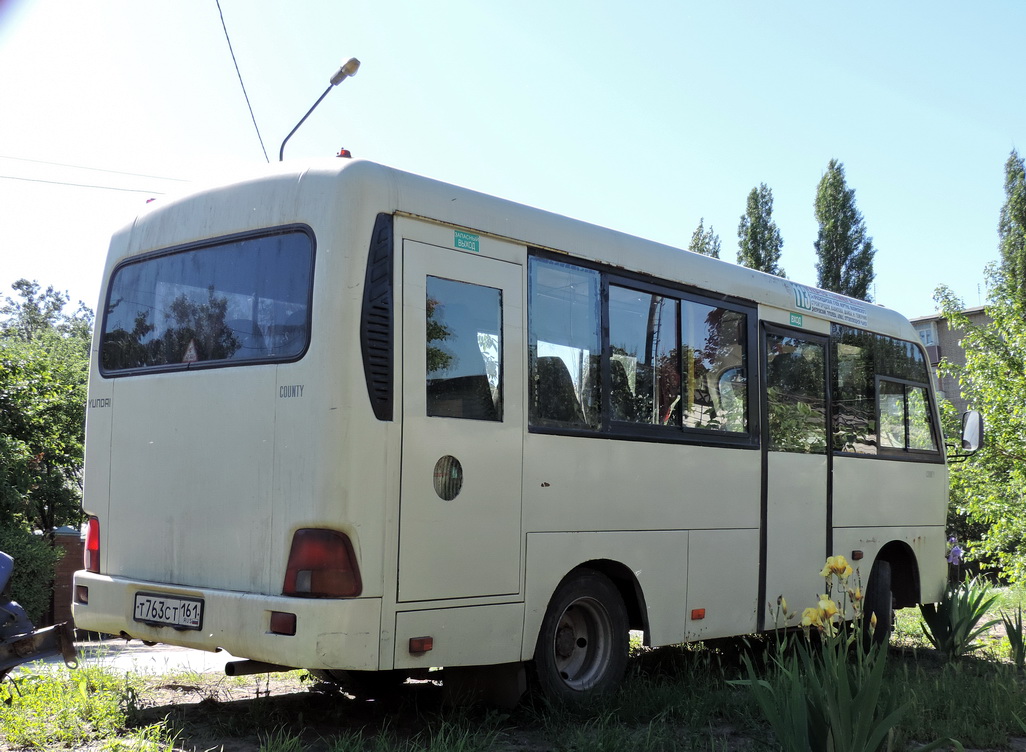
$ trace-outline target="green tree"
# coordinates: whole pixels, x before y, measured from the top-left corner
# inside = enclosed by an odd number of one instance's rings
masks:
[[[818,185],[815,202],[815,216],[819,225],[818,236],[814,244],[818,259],[817,263],[818,285],[822,288],[867,301],[871,301],[870,286],[874,278],[873,259],[875,252],[871,238],[867,233],[865,223],[855,204],[855,190],[847,187],[843,164],[833,158]]]
[[[987,310],[992,322],[983,326],[973,325],[964,313],[964,304],[946,287],[938,288],[935,297],[949,325],[962,331],[961,345],[965,354],[965,365],[961,366],[945,361],[941,370],[958,378],[963,397],[971,407],[982,413],[986,427],[986,441],[978,453],[965,462],[953,465],[951,475],[951,512],[960,527],[975,529],[981,536],[980,540],[966,542],[970,556],[998,563],[1012,580],[1026,580],[1026,559],[1022,558],[1026,542],[1026,410],[1026,322],[1011,299],[1000,292],[1000,270],[992,266],[987,269],[991,299]]]
[[[63,313],[70,300],[66,294],[55,291],[51,285],[41,293],[39,283],[25,279],[20,279],[12,284],[12,288],[17,294],[16,298],[6,297],[0,307],[0,335],[30,342],[47,332],[55,332],[64,337],[72,337],[88,345],[93,323],[93,311],[80,301],[76,313],[70,316]]]
[[[747,200],[746,212],[741,217],[738,229],[739,248],[737,258],[738,264],[782,277],[786,276],[784,270],[778,265],[783,243],[781,234],[772,218],[773,199],[771,190],[763,183],[750,191]]]
[[[1001,294],[1019,311],[1020,315],[1026,315],[1026,167],[1022,159],[1014,149],[1005,163],[1005,202],[1001,209],[998,230],[1001,266],[997,284],[1001,290]]]
[[[79,523],[84,435],[84,417],[92,312],[81,305],[74,315],[63,313],[68,297],[49,288],[41,294],[39,284],[19,279],[13,286],[19,297],[7,297],[0,309],[0,485],[0,525],[41,530],[47,536],[57,526]]]
[[[707,230],[704,227],[704,219],[703,217],[692,235],[688,250],[697,253],[715,258],[720,258],[721,242],[719,236],[715,233],[711,225]]]
[[[965,366],[942,362],[943,371],[958,378],[963,398],[983,415],[986,426],[986,440],[982,449],[965,463],[954,465],[951,475],[951,507],[949,519],[962,529],[974,532],[980,539],[968,541],[970,556],[999,564],[1010,579],[1026,582],[1026,410],[1026,269],[1026,171],[1021,157],[1013,150],[1005,164],[1005,201],[1000,211],[998,226],[1000,261],[986,267],[989,324],[973,325],[964,313],[964,304],[946,287],[939,287],[935,296],[950,327],[962,330],[961,345],[965,355]]]

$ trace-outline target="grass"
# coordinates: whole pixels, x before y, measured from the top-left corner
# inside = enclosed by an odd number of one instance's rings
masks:
[[[83,668],[72,674],[49,671],[21,672],[0,685],[0,733],[6,742],[17,747],[47,749],[56,746],[69,746],[110,737],[127,728],[131,721],[140,685],[138,680],[126,674],[119,675],[101,668]]]
[[[392,702],[359,702],[305,681],[293,693],[268,696],[268,683],[253,676],[242,681],[191,673],[160,677],[127,674],[106,667],[15,673],[13,680],[0,684],[0,750],[77,750],[166,752],[220,750],[220,744],[260,752],[473,752],[486,750],[671,752],[677,750],[772,750],[778,747],[746,688],[729,683],[745,676],[742,657],[747,653],[758,667],[774,644],[770,637],[648,650],[637,646],[622,690],[583,709],[552,706],[533,696],[509,715],[479,708],[449,708],[443,704],[437,687],[408,685]],[[1010,662],[1007,638],[988,635],[981,647],[957,660],[943,660],[924,638],[916,609],[899,612],[885,680],[888,693],[906,708],[893,740],[895,749],[908,749],[935,738],[952,737],[971,749],[1001,749],[1025,733],[1017,718],[1026,718],[1026,676]],[[998,608],[1008,613],[1024,601],[1023,591],[1001,590]],[[177,686],[180,699],[152,709],[151,692]]]

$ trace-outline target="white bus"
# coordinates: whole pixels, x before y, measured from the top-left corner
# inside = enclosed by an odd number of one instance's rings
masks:
[[[89,516],[86,569],[76,574],[74,616],[78,628],[206,650],[223,649],[242,659],[234,673],[300,666],[343,678],[397,675],[435,667],[503,667],[520,681],[527,662],[549,695],[572,699],[615,687],[626,666],[629,630],[641,630],[646,645],[657,646],[771,630],[777,596],[810,606],[821,589],[824,557],[843,553],[859,568],[877,613],[938,599],[944,587],[947,469],[928,362],[913,326],[894,311],[365,161],[341,160],[268,170],[266,174],[153,205],[113,238],[104,276],[89,382],[84,508]]]

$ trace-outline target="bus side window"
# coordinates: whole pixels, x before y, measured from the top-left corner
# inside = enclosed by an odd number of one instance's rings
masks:
[[[683,409],[684,427],[729,432],[742,433],[748,430],[747,409],[746,314],[693,301],[684,301],[681,310],[682,347],[684,372]]]
[[[834,426],[833,431],[833,450],[846,453],[875,454],[886,453],[892,457],[911,452],[938,452],[938,447],[928,387],[930,376],[923,354],[914,343],[841,325],[832,326],[833,353],[832,364]]]
[[[771,334],[766,336],[766,384],[767,388],[769,449],[775,451],[816,454],[824,454],[827,448],[825,354],[823,345],[793,337]]]
[[[501,291],[494,288],[428,276],[426,290],[426,403],[428,416],[497,421],[502,421],[501,310]]]
[[[556,261],[534,257],[529,261],[529,336],[530,340],[529,421],[532,426],[598,429],[600,422],[600,386],[599,369],[601,348],[600,329],[600,276],[598,272]]]

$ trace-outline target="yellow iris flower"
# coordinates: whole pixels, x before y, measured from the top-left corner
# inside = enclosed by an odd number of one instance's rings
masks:
[[[839,613],[838,605],[826,594],[822,594],[820,598],[818,606],[824,620],[828,620]]]
[[[828,558],[824,567],[820,573],[820,576],[826,578],[835,575],[842,580],[846,579],[853,573],[853,569],[843,555],[833,556]]]
[[[821,613],[819,609],[810,607],[803,610],[801,625],[804,627],[814,626],[821,627],[822,625]]]

